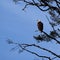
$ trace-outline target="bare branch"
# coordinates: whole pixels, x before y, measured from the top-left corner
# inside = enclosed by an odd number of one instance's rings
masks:
[[[47,1],[44,0],[41,0],[41,1],[38,0],[39,1],[39,3],[36,3],[34,0],[32,0],[33,2],[30,1],[27,1],[27,0],[17,0],[17,1],[22,1],[22,2],[25,2],[27,4],[38,7],[41,11],[47,11],[52,9],[52,10],[55,10],[58,14],[60,14],[60,9],[49,4]],[[42,10],[41,6],[44,6],[49,8],[46,9],[43,8]],[[60,2],[56,0],[57,4],[58,7],[59,7],[59,4]],[[43,3],[42,5],[41,3]],[[16,0],[13,0],[16,1]],[[40,3],[40,2],[42,2]]]
[[[57,0],[55,0],[58,7],[59,8],[60,8],[59,4]]]
[[[36,53],[29,50],[25,48],[21,45],[19,43],[19,47],[28,52],[37,56],[41,58],[48,58],[46,59],[51,60],[51,58],[46,56],[41,56]]]
[[[35,44],[19,44],[25,47],[24,48],[31,46],[33,46],[43,50],[48,52],[57,57],[60,58],[60,55],[58,55],[55,53],[47,49],[42,47]]]
[[[22,10],[26,10],[24,9],[28,7],[27,6],[30,4],[26,4]]]
[[[44,35],[45,33],[47,37],[48,35],[48,37],[53,39],[54,40],[59,44],[60,44],[60,41],[59,41],[55,38],[49,35],[45,32],[43,30]]]

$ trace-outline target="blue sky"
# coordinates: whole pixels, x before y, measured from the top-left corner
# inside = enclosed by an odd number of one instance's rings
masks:
[[[39,34],[34,31],[37,30],[37,26],[36,25],[37,21],[35,20],[39,19],[43,20],[41,21],[44,22],[44,26],[45,26],[44,30],[47,32],[49,32],[51,30],[49,26],[48,28],[49,24],[48,26],[48,21],[47,21],[45,16],[44,13],[39,10],[35,7],[30,7],[28,8],[24,11],[22,11],[22,9],[24,6],[24,4],[19,4],[15,5],[15,3],[11,0],[1,0],[0,3],[0,60],[28,60],[29,57],[30,59],[31,60],[35,59],[34,58],[32,54],[25,52],[24,52],[20,54],[16,51],[14,52],[10,52],[11,46],[6,43],[6,40],[9,39],[10,39],[16,42],[25,43],[36,43],[36,41],[34,41],[33,36],[34,35],[35,35]],[[47,27],[46,25],[47,23]],[[28,55],[28,59],[27,57]]]

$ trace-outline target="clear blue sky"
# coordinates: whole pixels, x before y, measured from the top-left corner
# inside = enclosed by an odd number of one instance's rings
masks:
[[[50,28],[49,26],[48,28],[48,24],[46,27],[46,23],[47,24],[49,23],[45,21],[47,21],[45,17],[42,13],[41,11],[36,8],[32,7],[26,9],[24,13],[24,11],[22,11],[22,9],[24,5],[22,4],[17,4],[16,6],[12,0],[1,0],[0,3],[0,60],[30,60],[28,59],[33,60],[34,59],[33,55],[29,53],[25,52],[24,52],[20,54],[16,51],[15,52],[11,51],[13,52],[10,52],[11,46],[6,43],[6,41],[8,38],[16,42],[25,43],[35,43],[37,42],[33,39],[33,35],[35,35],[39,34],[34,31],[37,30],[37,26],[36,25],[37,21],[35,20],[40,19],[42,20],[43,23],[44,21],[44,26],[45,26],[44,30],[47,32],[49,32]]]

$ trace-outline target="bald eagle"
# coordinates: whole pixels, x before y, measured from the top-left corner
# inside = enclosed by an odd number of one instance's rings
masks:
[[[38,21],[37,24],[39,31],[43,32],[43,23],[40,21]]]

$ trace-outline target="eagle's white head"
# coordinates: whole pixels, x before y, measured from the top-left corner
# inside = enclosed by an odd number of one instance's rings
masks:
[[[37,19],[37,22],[41,22],[41,20],[39,19]]]

